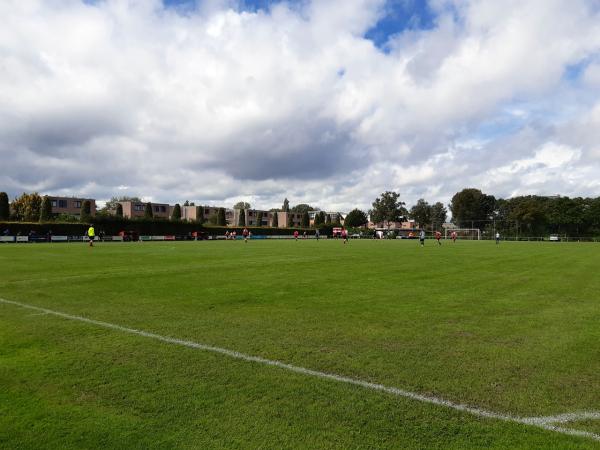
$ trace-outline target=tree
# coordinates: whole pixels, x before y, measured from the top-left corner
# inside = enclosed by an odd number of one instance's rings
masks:
[[[272,227],[277,228],[278,228],[278,211],[275,211],[273,212]]]
[[[262,226],[263,218],[263,213],[264,212],[260,211],[257,214],[256,225],[258,226]]]
[[[225,210],[225,208],[219,208],[217,215],[217,225],[222,226],[226,226],[227,224]]]
[[[423,199],[419,199],[415,205],[411,209],[409,214],[411,218],[415,220],[420,228],[424,228],[431,224],[432,218],[432,207]]]
[[[46,194],[42,199],[40,215],[40,222],[47,222],[51,220],[52,218],[52,207],[50,199]]]
[[[589,201],[587,208],[583,198],[577,198],[561,197],[550,199],[544,202],[540,202],[541,198],[537,197],[531,197],[539,203],[545,203],[541,205],[547,216],[552,232],[563,233],[574,235],[578,235],[581,227],[584,223],[586,216],[585,210],[589,207]]]
[[[301,225],[302,227],[307,228],[310,226],[310,219],[308,211],[304,211],[303,215],[302,213]]]
[[[511,199],[512,207],[509,215],[509,219],[517,224],[517,232],[522,230],[532,234],[536,234],[544,231],[545,220],[546,216],[540,202],[531,196]]]
[[[408,213],[405,207],[405,203],[399,200],[400,194],[392,191],[386,191],[372,203],[373,208],[370,213],[372,221],[375,223],[387,223],[389,227],[389,222],[399,222],[404,221]]]
[[[204,223],[205,220],[204,215],[204,207],[200,206],[196,207],[196,212],[197,222],[201,224]]]
[[[446,221],[447,217],[447,210],[441,202],[437,202],[430,207],[431,215],[430,213],[432,226],[437,230],[440,230],[442,226]]]
[[[184,206],[195,206],[195,203],[193,202],[188,201],[190,200],[186,200],[183,205]]]
[[[341,214],[337,213],[336,212],[333,224],[337,226],[341,226],[341,218],[342,220]]]
[[[171,219],[175,221],[179,221],[181,218],[181,207],[179,204],[175,204],[173,210],[171,217]]]
[[[39,221],[41,205],[42,200],[38,193],[28,194],[24,193],[12,202],[12,207],[16,220],[22,221],[35,222]]]
[[[304,214],[302,213],[310,211],[314,211],[317,209],[307,204],[299,204],[293,207],[292,207],[290,211],[292,212]]]
[[[245,215],[245,211],[244,209],[240,209],[239,212],[239,217],[238,226],[243,227],[246,225]]]
[[[113,197],[108,201],[107,201],[105,205],[101,210],[101,212],[109,212],[115,210],[116,210],[117,206],[118,203],[127,201],[134,202],[141,202],[142,200],[138,197],[121,196],[119,197]]]
[[[207,222],[211,225],[218,225],[218,211],[215,215],[215,213],[212,214],[208,217]]]
[[[287,198],[285,198],[281,209],[284,212],[288,212],[290,211],[289,202]]]
[[[320,211],[315,214],[314,223],[314,227],[317,228],[324,224],[324,213],[321,211]]]
[[[0,192],[0,221],[5,221],[9,220],[10,213],[9,200],[8,196],[6,192]]]
[[[330,213],[326,214],[325,218],[325,222],[323,222],[327,225],[329,225],[333,222],[331,220],[331,215],[329,214]]]
[[[244,209],[246,210],[251,208],[251,207],[250,203],[240,201],[233,206],[233,209]]]
[[[345,227],[361,227],[367,224],[368,222],[367,214],[359,209],[354,209],[347,214],[345,221]]]
[[[479,227],[484,224],[489,220],[489,216],[494,212],[496,201],[494,197],[482,193],[479,189],[467,188],[455,194],[451,201],[450,208],[454,223],[462,227]]]
[[[116,206],[115,215],[118,217],[123,217],[123,208],[121,204],[119,203],[117,203]]]
[[[600,196],[594,199],[590,199],[589,203],[589,207],[585,210],[585,220],[589,228],[587,233],[600,234]]]
[[[152,219],[153,217],[153,210],[152,205],[149,201],[145,206],[144,218],[148,219]]]
[[[82,203],[80,211],[80,221],[83,223],[89,223],[91,220],[91,203],[88,199],[82,202]]]

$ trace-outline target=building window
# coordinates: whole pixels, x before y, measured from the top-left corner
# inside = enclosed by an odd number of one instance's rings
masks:
[[[74,201],[74,207],[77,208],[81,208],[81,203],[83,202],[79,201]]]
[[[204,213],[207,217],[210,213],[210,209],[205,209]]]
[[[166,212],[166,206],[160,206],[160,212],[164,212],[162,213]]]
[[[51,205],[53,208],[57,207],[57,200],[51,200]]]
[[[67,201],[65,200],[58,200],[58,207],[61,208],[67,208]]]
[[[137,204],[134,206],[134,210],[137,211],[143,211],[145,210],[145,206],[141,204]]]

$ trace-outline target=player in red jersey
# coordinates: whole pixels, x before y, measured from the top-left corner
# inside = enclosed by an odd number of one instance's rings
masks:
[[[457,238],[457,234],[456,231],[454,231],[451,233],[451,237],[454,244],[455,243]]]
[[[294,237],[296,241],[298,240],[299,232],[296,230],[295,229],[293,236],[294,234]]]
[[[343,243],[346,244],[348,241],[348,233],[346,229],[344,228],[342,228],[341,235],[343,239]]]
[[[249,242],[248,241],[249,232],[247,228],[244,228],[242,233],[244,238],[245,243]]]
[[[435,234],[435,238],[440,246],[442,245],[441,240],[441,236],[442,236],[440,231],[436,231]]]

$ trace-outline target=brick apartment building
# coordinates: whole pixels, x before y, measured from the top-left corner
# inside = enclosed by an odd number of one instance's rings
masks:
[[[271,211],[251,209],[244,210],[245,218],[245,226],[259,226],[272,227],[274,222],[275,215],[277,215],[278,227],[280,228],[293,227],[301,227],[302,214],[298,213],[278,211]],[[229,224],[236,226],[239,224],[241,209],[233,209],[233,221]],[[262,220],[260,224],[258,222],[258,216],[262,211]]]
[[[329,217],[332,223],[336,222],[338,215],[340,218],[341,224],[345,223],[344,222],[345,214],[343,214],[339,212],[325,212],[325,215]],[[312,227],[314,224],[316,214],[322,212],[320,211],[309,211],[309,222]]]
[[[123,217],[129,218],[133,218],[144,217],[145,213],[146,203],[144,202],[123,201],[118,203],[122,206],[123,212]],[[153,213],[153,217],[160,218],[165,218],[167,219],[171,217],[172,209],[169,204],[155,203],[151,203]]]
[[[85,201],[90,201],[90,211],[92,216],[95,216],[96,212],[96,203],[94,199],[67,197],[48,196],[51,204],[51,214],[56,215],[62,214],[79,217],[81,213],[81,207]]]
[[[413,220],[409,220],[402,222],[385,222],[373,223],[369,219],[368,228],[373,229],[377,229],[382,228],[380,229],[401,230],[413,230],[417,228],[417,223]]]
[[[275,215],[277,215],[278,225],[280,228],[291,227],[301,227],[302,213],[248,209],[244,211],[246,226],[257,226],[272,227],[274,222]],[[181,220],[190,221],[197,221],[202,216],[204,222],[209,222],[212,217],[216,217],[221,207],[213,206],[200,205],[198,206],[181,206]],[[123,217],[128,218],[145,217],[146,202],[121,201],[121,205],[123,210]],[[151,203],[153,213],[153,217],[160,218],[171,219],[173,213],[174,205],[158,203]],[[225,208],[226,221],[228,226],[238,226],[240,217],[241,209],[233,209]],[[262,219],[260,225],[258,222],[259,213],[262,213]]]

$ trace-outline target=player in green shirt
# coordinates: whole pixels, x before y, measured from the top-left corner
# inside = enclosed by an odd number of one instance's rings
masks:
[[[88,229],[87,234],[89,241],[89,246],[92,247],[93,247],[93,243],[95,235],[95,230],[93,224],[90,224],[90,226]]]

